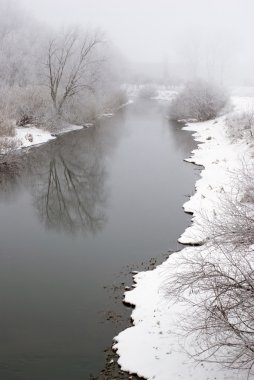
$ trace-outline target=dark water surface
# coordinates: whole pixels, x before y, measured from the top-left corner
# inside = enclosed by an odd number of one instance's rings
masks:
[[[105,312],[110,309],[112,300],[105,288],[114,284],[119,273],[128,265],[134,267],[144,261],[178,247],[176,240],[190,222],[190,218],[183,213],[182,206],[188,194],[192,193],[196,176],[192,166],[183,162],[194,146],[191,135],[164,118],[165,106],[155,102],[144,102],[128,106],[112,118],[104,118],[97,127],[64,135],[52,142],[30,150],[13,170],[2,172],[0,179],[0,380],[87,380],[91,373],[97,374],[103,366],[104,356],[103,350],[110,345],[112,339],[124,325],[116,326],[105,319]]]

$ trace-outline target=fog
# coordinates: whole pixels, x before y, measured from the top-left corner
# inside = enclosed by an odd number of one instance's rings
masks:
[[[241,81],[252,80],[253,53],[251,53],[251,40],[254,30],[252,19],[254,8],[253,1],[249,0],[130,0],[71,0],[19,0],[22,5],[41,21],[49,24],[53,27],[65,26],[77,24],[87,27],[98,27],[104,30],[112,41],[130,63],[134,63],[146,70],[161,70],[160,75],[173,68],[177,75],[186,77],[186,67],[179,68],[179,66],[189,66],[190,75],[196,75],[196,70],[200,70],[199,75],[211,75],[211,70],[220,70],[220,75],[231,81]],[[221,71],[227,71],[227,75]]]
[[[98,28],[104,31],[106,37],[125,60],[132,72],[141,75],[170,82],[186,81],[195,76],[206,77],[211,80],[235,84],[252,84],[254,78],[252,71],[254,60],[254,55],[252,51],[251,40],[254,30],[252,19],[254,9],[253,0],[127,0],[29,0],[14,0],[7,2],[16,8],[19,7],[26,11],[27,18],[35,18],[38,23],[38,28],[45,24],[53,29],[66,28],[78,25],[86,29]]]

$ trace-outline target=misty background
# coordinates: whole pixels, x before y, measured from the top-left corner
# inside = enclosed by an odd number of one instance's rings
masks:
[[[97,121],[101,115],[114,112],[128,102],[129,94],[123,84],[156,84],[174,87],[199,79],[226,87],[252,86],[254,82],[253,68],[254,54],[250,44],[254,29],[252,21],[253,5],[250,0],[241,1],[173,0],[146,1],[94,0],[50,0],[0,0],[0,122],[2,136],[15,136],[14,126],[34,125],[51,132],[56,132],[67,124],[83,125]]]
[[[254,80],[253,69],[254,57],[251,38],[254,31],[253,16],[254,6],[252,0],[145,0],[71,0],[19,0],[16,4],[25,9],[28,15],[53,28],[66,27],[77,25],[91,28],[98,27],[103,30],[125,59],[130,73],[137,80],[153,79],[169,82],[185,81],[197,76],[234,85],[252,85]]]

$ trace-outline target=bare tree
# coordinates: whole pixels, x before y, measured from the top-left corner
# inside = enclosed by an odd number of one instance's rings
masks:
[[[96,48],[98,44],[102,42],[97,33],[93,34],[86,33],[85,37],[82,40],[79,33],[71,31],[65,34],[63,38],[58,41],[55,39],[50,41],[48,49],[47,63],[49,88],[54,107],[57,113],[61,114],[62,109],[66,101],[75,95],[79,94],[82,90],[87,89],[93,92],[94,88],[93,85],[96,78],[96,74],[98,67],[99,60],[96,56]]]
[[[77,29],[65,33],[61,30],[53,34],[48,28],[39,24],[29,13],[24,10],[17,0],[0,0],[0,123],[1,135],[12,130],[5,125],[15,120],[17,125],[33,124],[53,132],[60,130],[67,123],[83,124],[92,121],[107,108],[117,108],[118,96],[117,89],[123,78],[117,72],[120,66],[111,44],[102,43],[102,33],[94,31],[83,32]],[[4,119],[5,128],[4,129],[2,119]]]
[[[192,343],[188,352],[193,358],[199,361],[207,361],[219,363],[226,367],[249,370],[251,374],[254,363],[254,288],[254,269],[252,257],[253,250],[244,251],[223,249],[222,246],[216,253],[213,246],[197,249],[196,255],[188,254],[183,255],[180,260],[180,270],[177,275],[172,277],[168,286],[170,296],[192,306],[186,316],[182,321],[182,330]]]

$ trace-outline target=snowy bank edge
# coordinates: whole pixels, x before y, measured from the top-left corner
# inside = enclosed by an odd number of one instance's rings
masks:
[[[244,373],[240,374],[236,371],[223,371],[221,367],[216,364],[193,364],[179,343],[177,338],[172,329],[177,320],[179,313],[183,312],[179,304],[173,304],[164,299],[163,292],[161,292],[166,275],[170,275],[169,270],[177,264],[178,254],[176,253],[153,271],[141,272],[134,276],[134,289],[125,293],[125,302],[136,307],[132,313],[133,326],[123,331],[115,339],[114,348],[119,356],[118,363],[124,371],[137,374],[148,379],[161,380],[167,380],[179,378],[186,380],[190,378],[195,380],[216,378],[218,380],[226,379],[237,380],[244,378]],[[231,187],[230,177],[227,173],[230,169],[237,170],[242,164],[242,159],[252,159],[250,149],[244,142],[232,143],[226,133],[225,117],[222,117],[203,123],[188,124],[184,129],[191,131],[195,140],[199,143],[198,148],[193,151],[188,161],[204,167],[196,184],[196,192],[183,207],[185,211],[193,214],[192,224],[186,230],[178,240],[185,244],[199,244],[206,240],[201,227],[200,212],[204,209],[209,213],[214,211],[219,205],[220,193]],[[245,111],[249,107],[253,107],[254,98],[239,98],[233,97],[233,103],[237,111]],[[194,254],[200,247],[187,247],[182,250],[180,254]]]
[[[3,155],[7,153],[13,153],[20,150],[41,145],[57,138],[57,136],[67,133],[79,130],[88,128],[88,126],[69,125],[60,132],[55,134],[52,134],[48,131],[43,130],[36,127],[32,125],[28,125],[27,127],[16,127],[15,130],[16,133],[14,137],[5,137],[4,140],[6,140],[10,143],[14,143],[14,149],[10,151],[2,149],[1,154]]]
[[[48,131],[38,128],[33,125],[28,125],[24,127],[16,127],[15,129],[16,133],[14,137],[8,137],[2,138],[11,143],[13,142],[17,146],[11,150],[11,154],[22,149],[33,147],[46,143],[57,138],[58,136],[83,129],[87,129],[93,126],[96,123],[86,123],[83,125],[71,125],[73,124],[68,125],[64,128],[58,132],[52,134]],[[98,116],[97,120],[107,117],[113,117],[117,111],[133,103],[135,101],[131,99],[130,100],[118,107],[115,112],[109,113],[104,113]],[[9,152],[3,149],[0,155],[3,155]]]

